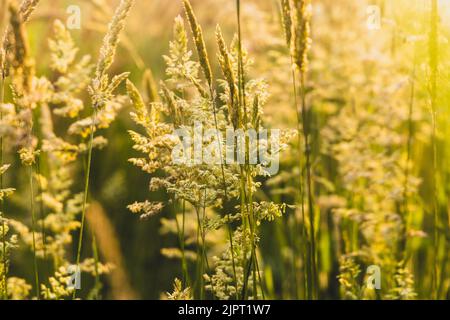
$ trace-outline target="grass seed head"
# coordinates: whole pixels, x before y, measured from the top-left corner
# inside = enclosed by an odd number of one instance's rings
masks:
[[[225,42],[219,25],[217,25],[216,30],[216,39],[218,46],[219,50],[218,57],[222,72],[228,84],[230,92],[229,113],[231,122],[232,122],[234,127],[237,128],[239,120],[239,114],[238,95],[236,85],[236,78],[234,72],[230,54]]]
[[[202,29],[200,25],[197,20],[192,7],[189,0],[183,0],[185,10],[192,32],[196,48],[199,58],[200,64],[206,79],[209,86],[212,87],[213,83],[213,78],[210,64],[207,53],[204,39]]]
[[[282,18],[283,25],[287,44],[289,48],[291,46],[292,32],[292,22],[291,9],[291,5],[290,0],[281,0]]]
[[[310,30],[311,8],[309,0],[294,0],[293,4],[293,20],[292,25],[293,33],[292,56],[294,57],[294,61],[297,66],[302,73],[306,73],[308,66],[308,55],[311,44],[310,34]]]
[[[36,8],[40,1],[41,0],[23,0],[19,8],[19,12],[22,18],[22,20],[24,23],[28,21],[31,15]]]
[[[97,80],[101,80],[107,71],[111,66],[113,62],[116,51],[119,41],[119,36],[125,25],[125,21],[133,4],[134,4],[134,0],[122,0],[119,5],[111,22],[109,26],[108,31],[103,41],[103,45],[100,51],[100,58],[99,58],[96,70],[95,77]]]

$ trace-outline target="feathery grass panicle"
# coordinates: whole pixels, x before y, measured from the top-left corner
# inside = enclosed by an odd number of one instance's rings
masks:
[[[28,21],[31,15],[36,8],[40,1],[41,0],[23,0],[19,8],[19,11],[22,18],[22,20],[24,23]]]
[[[183,288],[182,282],[177,278],[175,278],[174,281],[173,288],[173,292],[171,293],[167,292],[166,294],[168,300],[192,300],[192,295],[191,288],[187,287],[188,288]]]
[[[224,75],[230,87],[234,87],[236,82],[231,60],[230,54],[222,34],[221,28],[218,24],[216,27],[216,40],[218,45],[219,51],[218,55],[220,64]]]
[[[170,46],[180,52],[177,53],[187,53],[188,51],[188,41],[187,32],[185,26],[184,19],[179,15],[175,18],[173,28],[174,40],[174,44]],[[175,45],[176,42],[176,47]]]
[[[200,25],[197,20],[192,7],[189,0],[183,0],[185,11],[190,25],[199,59],[200,64],[209,87],[213,87],[213,78],[210,64],[207,53],[204,39],[202,29]]]
[[[286,40],[286,42],[289,49],[291,47],[292,33],[292,21],[291,4],[290,0],[281,0],[282,19]]]
[[[103,44],[100,50],[100,54],[95,71],[95,76],[90,87],[88,89],[93,101],[93,108],[100,109],[110,100],[112,92],[126,77],[124,74],[114,77],[110,85],[107,72],[113,63],[119,41],[120,32],[125,28],[125,21],[134,2],[134,0],[121,0],[107,31],[106,35],[103,40]]]
[[[131,100],[134,108],[135,108],[136,112],[137,119],[142,123],[148,123],[148,121],[150,121],[149,115],[142,97],[139,92],[138,90],[132,82],[128,80],[126,80],[127,93]]]
[[[75,45],[75,43],[70,33],[63,24],[60,20],[56,20],[53,25],[53,28],[55,36],[54,39],[49,39],[49,46],[52,52],[51,57],[51,68],[57,71],[61,74],[67,73],[69,67],[74,61],[79,50]]]
[[[29,51],[28,44],[25,38],[25,30],[22,19],[16,4],[14,2],[10,2],[8,7],[10,15],[10,23],[12,36],[14,40],[14,48],[13,46],[14,51],[13,62],[18,66],[22,66],[24,63]]]
[[[240,108],[238,102],[238,91],[236,85],[236,79],[233,68],[230,54],[226,44],[223,38],[220,26],[217,24],[216,31],[216,39],[218,46],[219,50],[218,57],[222,72],[227,82],[229,89],[230,93],[229,112],[230,119],[233,124],[234,128],[236,128],[239,126],[240,112]]]
[[[13,0],[5,0],[4,3],[4,8],[8,7],[9,11],[14,10],[17,17],[13,19],[16,20],[15,25],[22,24],[26,23],[29,19],[31,15],[36,8],[40,1],[41,0],[23,0],[18,8]],[[13,36],[10,34],[15,31],[11,30],[11,26],[14,29],[14,26],[9,25],[4,32],[1,44],[0,51],[0,75],[3,79],[8,76],[8,65],[7,59],[9,52],[13,46],[11,42]]]
[[[310,0],[293,0],[293,17],[292,26],[293,30],[292,35],[293,35],[292,54],[295,63],[302,73],[306,73],[308,66],[308,55],[311,44],[310,33],[311,5]]]
[[[119,37],[121,32],[124,28],[126,19],[133,4],[134,4],[134,0],[121,0],[120,4],[116,10],[113,18],[109,26],[107,34],[104,38],[102,47],[100,50],[100,56],[97,65],[95,73],[95,80],[101,81],[105,74],[111,66],[114,60],[114,58],[119,41]]]
[[[20,73],[22,80],[20,84],[27,93],[30,89],[32,80],[34,76],[34,61],[30,57],[30,50],[26,32],[23,20],[17,7],[12,1],[9,6],[11,33],[11,42],[13,42],[13,46],[10,53],[8,62],[15,71]]]
[[[181,115],[175,99],[174,95],[169,89],[163,82],[161,82],[161,86],[168,108],[170,115],[173,117],[175,126],[176,125],[180,125],[181,123]]]

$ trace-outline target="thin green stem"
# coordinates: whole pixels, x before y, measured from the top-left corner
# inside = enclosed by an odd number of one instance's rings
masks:
[[[36,295],[38,300],[40,299],[39,276],[39,273],[37,260],[36,247],[36,238],[35,234],[36,222],[35,211],[34,198],[34,194],[33,171],[33,167],[31,164],[29,167],[29,176],[30,198],[30,206],[32,221],[32,237],[33,257],[34,271],[36,291]]]
[[[43,252],[44,261],[46,261],[47,257],[47,245],[46,241],[45,224],[44,217],[45,219],[45,212],[44,205],[42,197],[43,191],[41,177],[41,168],[40,164],[41,158],[39,155],[36,165],[37,177],[38,189],[38,193],[39,193],[41,197],[40,202],[40,224],[42,236],[42,240]]]
[[[241,216],[242,220],[243,244],[242,243],[243,249],[243,262],[244,278],[242,290],[241,299],[245,300],[247,297],[247,286],[248,274],[247,270],[250,265],[250,262],[247,262],[247,236],[248,214],[247,197],[245,187],[244,166],[240,165],[240,200],[241,198],[240,206]]]
[[[205,204],[203,204],[202,209],[203,210],[202,217],[200,217],[200,208],[196,207],[195,209],[197,217],[197,280],[197,284],[200,288],[200,299],[202,300],[204,297],[204,281],[203,277],[205,269],[209,270],[209,264],[208,259],[206,253],[206,232],[204,224],[205,219],[206,209]]]
[[[294,107],[296,112],[297,128],[297,134],[298,142],[297,142],[299,162],[299,182],[300,200],[302,221],[301,225],[302,243],[304,244],[306,243],[305,210],[304,180],[302,156],[303,152],[302,147],[302,112],[298,106],[298,95],[296,74],[294,69],[292,69],[292,80],[294,99]],[[306,297],[307,283],[307,277],[305,277],[304,294]],[[303,261],[307,261],[306,250],[302,250],[303,252]],[[293,66],[294,62],[291,54],[290,56],[291,66]]]
[[[182,253],[182,260],[183,280],[183,284],[185,287],[188,282],[189,284],[189,278],[185,254],[185,217],[186,213],[185,204],[185,200],[182,200],[182,221],[181,232],[180,245]],[[177,224],[178,226],[178,221]]]
[[[309,299],[317,299],[317,275],[316,254],[315,233],[315,229],[314,225],[315,221],[312,182],[311,153],[310,134],[310,121],[306,107],[305,75],[301,72],[300,77],[300,88],[301,102],[303,126],[303,131],[305,147],[304,155],[305,157],[306,185],[307,189],[309,220],[310,225],[309,236],[309,246],[310,244],[309,253],[309,262],[311,266],[311,277],[309,282],[308,291]]]
[[[241,166],[241,176],[243,192],[246,193],[245,202],[248,225],[250,233],[251,250],[250,261],[246,262],[246,254],[244,254],[244,266],[248,263],[248,268],[252,267],[252,272],[254,284],[253,292],[257,295],[255,288],[257,278],[256,271],[257,257],[255,253],[256,247],[255,239],[256,229],[256,223],[254,215],[253,206],[252,186],[253,184],[249,160],[249,139],[247,135],[245,137],[245,166]],[[236,0],[238,37],[238,75],[239,97],[239,105],[243,107],[243,124],[246,133],[248,130],[248,116],[246,100],[246,95],[245,74],[243,57],[242,40],[241,17],[241,4],[240,0]],[[243,293],[244,299],[246,298],[249,275],[250,274],[244,275]],[[247,238],[244,232],[244,240]],[[243,221],[246,217],[242,217]],[[244,231],[246,229],[244,225]]]
[[[260,269],[258,260],[255,258],[256,271],[258,276],[258,279],[260,286],[262,297],[263,300],[265,300],[265,294],[262,279],[260,272]]]
[[[92,158],[93,144],[94,135],[96,118],[97,118],[97,111],[94,107],[94,111],[92,117],[92,122],[90,128],[90,135],[88,149],[87,165],[86,168],[84,186],[84,191],[82,209],[82,213],[80,231],[77,252],[76,261],[77,271],[79,268],[82,248],[84,228],[85,228],[85,218],[88,198],[89,186],[90,175]],[[73,299],[77,298],[76,297],[76,289],[74,289],[73,295]]]
[[[202,221],[201,219],[202,227],[202,255],[204,259],[204,261],[206,265],[206,270],[210,270],[206,249],[206,230],[205,226],[206,212],[206,188],[204,191],[204,195],[202,213]],[[204,268],[203,266],[203,271],[201,275],[202,279],[203,279],[204,272]],[[213,292],[213,297],[214,295],[214,288],[212,288]]]
[[[182,200],[182,225],[180,229],[180,227],[177,216],[175,211],[174,215],[175,221],[176,222],[177,232],[180,244],[180,248],[182,256],[181,262],[182,266],[182,282],[184,287],[189,286],[189,282],[187,266],[185,254],[185,200]]]
[[[199,289],[200,293],[199,297],[201,301],[204,297],[204,286],[203,282],[204,262],[204,255],[203,250],[204,248],[203,237],[202,222],[200,216],[199,210],[196,206],[197,224],[197,277],[196,282]]]

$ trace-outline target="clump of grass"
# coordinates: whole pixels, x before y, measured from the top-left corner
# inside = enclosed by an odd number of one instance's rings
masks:
[[[107,128],[121,107],[121,98],[113,95],[113,91],[125,76],[114,77],[110,82],[100,70],[96,75],[102,75],[102,81],[108,82],[107,95],[102,98],[103,105],[99,107],[98,116],[94,122],[92,118],[80,119],[80,114],[84,109],[84,103],[78,96],[88,85],[92,68],[89,56],[84,56],[78,62],[76,58],[78,49],[70,35],[61,22],[56,21],[54,25],[54,38],[49,41],[51,53],[51,69],[57,75],[52,82],[44,77],[36,77],[34,69],[34,60],[29,53],[24,22],[28,18],[38,1],[25,1],[18,10],[11,4],[10,25],[5,37],[2,58],[2,88],[4,85],[6,76],[10,77],[14,104],[5,104],[2,97],[1,105],[2,119],[2,162],[4,149],[3,140],[6,134],[12,146],[18,148],[22,164],[29,168],[30,196],[30,206],[32,214],[32,224],[31,229],[17,220],[8,220],[9,227],[15,230],[24,244],[31,247],[34,258],[36,299],[66,299],[75,294],[74,288],[68,287],[67,282],[72,271],[66,249],[72,242],[72,232],[82,228],[82,223],[77,222],[77,216],[81,214],[83,222],[86,199],[83,194],[72,194],[73,163],[81,155],[91,154],[93,148],[105,146],[106,139],[100,136],[86,140],[90,133],[102,128]],[[81,261],[78,253],[76,263],[81,271],[94,275],[97,279],[95,290],[99,289],[98,282],[101,275],[110,271],[111,266],[99,263],[98,255]],[[2,287],[2,295],[6,298],[29,298],[29,286],[23,279],[9,278],[2,271],[2,283],[14,282],[14,292],[7,292],[8,285]],[[79,138],[79,144],[70,143],[55,133],[53,123],[53,116],[69,119],[68,134]],[[41,279],[37,259],[51,259],[55,275],[47,279]],[[123,12],[119,12],[112,26],[113,33],[118,32],[123,28]],[[103,66],[111,66],[112,53],[105,50],[101,60]],[[35,213],[37,200],[41,205],[41,216],[39,221]],[[41,173],[38,164],[39,160],[44,163],[45,171]],[[7,228],[3,227],[3,243],[7,242],[6,236]],[[39,181],[38,193],[35,195],[35,180]],[[2,190],[2,205],[4,194],[9,193],[11,189]],[[106,42],[111,46],[116,40],[111,34],[112,40]],[[122,4],[121,10],[129,10],[129,6]],[[46,158],[37,158],[44,153]],[[42,229],[39,233],[37,229],[39,224]],[[44,208],[50,212],[44,215]],[[6,220],[2,219],[3,226]]]
[[[317,260],[315,221],[315,213],[312,166],[312,145],[311,141],[312,137],[311,130],[312,112],[311,108],[307,108],[306,93],[306,83],[308,67],[308,56],[311,44],[310,33],[310,25],[311,13],[310,2],[306,0],[294,0],[293,2],[286,0],[282,0],[281,4],[283,24],[286,41],[289,49],[291,62],[296,69],[292,72],[292,81],[294,96],[295,108],[297,116],[297,133],[299,138],[298,143],[299,157],[303,152],[304,162],[300,159],[300,203],[303,223],[302,232],[303,236],[308,236],[308,244],[306,256],[306,282],[305,286],[308,299],[318,299],[318,279]],[[306,228],[304,194],[304,190],[306,190],[309,218],[309,229],[306,233]],[[299,76],[299,87],[297,90],[297,80],[296,71]],[[299,95],[300,106],[297,106],[298,102],[297,95]]]
[[[128,73],[124,73],[116,76],[110,80],[107,73],[113,62],[119,40],[119,36],[125,25],[125,21],[135,0],[121,0],[119,5],[109,26],[109,29],[104,38],[103,44],[100,50],[100,54],[95,71],[95,76],[92,81],[91,85],[88,89],[92,99],[93,111],[89,133],[90,131],[85,179],[85,184],[83,204],[82,209],[81,226],[77,252],[76,264],[79,265],[80,261],[83,239],[87,201],[88,197],[90,173],[94,138],[95,125],[97,121],[97,112],[103,108],[113,99],[113,91],[128,77]],[[76,292],[74,291],[74,298]]]
[[[183,281],[175,280],[175,292],[169,296],[174,299],[188,295],[195,298],[216,297],[222,299],[243,298],[264,298],[263,282],[259,270],[257,255],[259,239],[257,227],[264,220],[272,221],[283,214],[285,206],[267,201],[256,201],[251,194],[261,185],[253,180],[263,172],[262,167],[245,164],[225,164],[221,161],[214,165],[192,162],[174,163],[171,156],[179,138],[172,132],[181,128],[193,135],[195,122],[201,121],[204,126],[218,129],[222,132],[229,126],[239,129],[254,127],[258,129],[261,124],[261,108],[266,101],[265,85],[261,79],[248,80],[248,91],[239,85],[243,70],[249,65],[244,49],[236,36],[229,50],[219,27],[215,28],[219,50],[218,59],[225,79],[219,81],[222,90],[219,102],[215,98],[215,84],[199,24],[188,1],[184,2],[199,58],[194,62],[189,50],[183,18],[176,17],[174,27],[174,39],[170,44],[170,54],[165,56],[167,80],[161,83],[161,102],[154,102],[147,106],[135,86],[129,82],[126,86],[135,110],[131,114],[132,119],[145,130],[145,134],[129,131],[136,150],[143,153],[144,157],[129,160],[149,175],[160,170],[164,173],[162,177],[152,177],[150,184],[152,192],[164,188],[174,200],[182,205],[181,226],[178,214],[172,221],[171,232],[179,235],[180,249],[168,248],[162,252],[169,257],[178,257],[182,259]],[[160,202],[143,201],[132,204],[128,208],[135,213],[140,213],[142,218],[148,218],[158,213],[163,208]],[[214,266],[210,265],[208,248],[220,240],[221,230],[228,234],[227,249],[218,257],[214,257]],[[195,257],[195,277],[186,275],[191,254]],[[229,203],[238,203],[237,212],[228,212],[218,215],[222,207],[227,208]],[[221,160],[229,152],[224,145],[216,141]],[[253,104],[251,109],[246,110],[242,98],[244,94]],[[196,254],[187,248],[193,241]],[[204,85],[199,75],[201,69],[206,80]],[[238,228],[231,228],[237,222]],[[186,279],[194,279],[191,283]]]
[[[219,128],[217,116],[216,96],[213,85],[213,77],[203,36],[202,29],[196,18],[189,0],[183,0],[185,11],[194,37],[194,41],[198,55],[200,64],[208,84],[212,105],[214,119],[214,123],[216,131],[219,132]],[[220,152],[220,157],[222,177],[225,196],[225,203],[228,199],[228,194],[223,161],[223,156]],[[232,257],[233,255],[233,239],[230,221],[228,223],[228,233]],[[233,256],[232,261],[235,286],[237,287],[236,271],[236,267]],[[220,136],[216,136],[219,144],[219,149],[222,149]],[[219,48],[221,45],[219,42]],[[236,292],[236,298],[238,297]]]

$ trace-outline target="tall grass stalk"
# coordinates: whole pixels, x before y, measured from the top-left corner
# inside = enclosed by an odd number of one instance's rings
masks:
[[[243,299],[247,298],[249,276],[251,271],[253,280],[253,289],[254,299],[258,298],[257,287],[257,283],[260,278],[257,274],[258,272],[258,264],[256,252],[255,235],[256,237],[256,225],[253,207],[253,193],[252,189],[253,183],[249,159],[250,150],[249,149],[249,138],[246,134],[245,139],[245,165],[241,166],[241,188],[243,199],[245,202],[245,213],[242,217],[243,221],[247,220],[244,226],[244,239],[246,239],[245,232],[249,231],[250,235],[251,247],[250,259],[246,262],[246,252],[244,255],[244,264],[248,265],[244,269]],[[239,105],[243,112],[243,118],[241,118],[241,126],[243,121],[244,132],[248,132],[248,113],[246,99],[246,88],[245,71],[243,57],[242,37],[241,18],[241,0],[236,0],[237,25],[238,33],[238,69]],[[263,293],[264,289],[261,282],[259,281],[260,288]],[[241,213],[244,213],[243,209],[241,204]]]
[[[174,210],[174,219],[175,219],[181,254],[182,279],[182,283],[183,287],[190,287],[190,282],[187,264],[185,253],[185,214],[186,216],[185,200],[182,200],[182,216],[181,227],[178,220],[177,213],[176,215],[177,210]]]
[[[294,109],[296,114],[297,134],[297,149],[299,160],[299,184],[300,204],[301,216],[302,220],[301,227],[301,244],[306,244],[307,234],[306,236],[305,215],[305,205],[304,182],[305,179],[304,174],[302,157],[303,153],[302,144],[303,144],[302,137],[302,113],[298,103],[298,93],[296,73],[294,67],[295,63],[292,54],[290,54],[291,77],[294,103]],[[290,0],[280,0],[281,14],[286,40],[287,48],[291,53],[292,47],[292,13]],[[306,250],[301,250],[303,254],[303,262],[307,261]],[[307,290],[307,283],[304,283],[303,289]],[[294,270],[297,269],[294,262]],[[304,296],[306,296],[306,291],[303,292]],[[309,277],[305,277],[306,282]],[[294,216],[295,223],[297,220]],[[296,228],[297,224],[295,224]]]
[[[78,243],[76,262],[77,269],[79,268],[82,248],[85,219],[88,196],[92,157],[94,134],[96,127],[97,115],[98,111],[108,103],[111,96],[113,96],[113,92],[128,75],[128,72],[114,77],[110,80],[107,73],[114,61],[115,56],[120,34],[125,26],[125,21],[134,3],[134,0],[121,0],[116,10],[103,41],[103,44],[100,50],[100,56],[98,60],[95,72],[95,76],[89,89],[93,106],[93,111],[91,119],[90,131],[87,160],[86,165],[84,187],[80,233]],[[76,296],[76,290],[73,291],[74,300]]]
[[[208,270],[209,266],[208,260],[206,254],[206,250],[205,237],[206,233],[205,228],[203,224],[205,216],[205,207],[201,208],[195,208],[197,219],[197,275],[196,284],[198,288],[199,292],[199,297],[201,300],[204,299],[204,280],[203,276],[205,272],[205,265]],[[203,212],[202,217],[200,214],[200,210],[204,211]]]
[[[214,123],[217,134],[217,138],[219,146],[219,150],[222,150],[222,143],[219,131],[217,115],[217,110],[216,95],[213,83],[213,76],[208,57],[201,27],[197,20],[189,0],[183,0],[185,10],[194,39],[194,42],[196,47],[202,70],[207,81],[210,94]],[[234,250],[231,221],[230,220],[229,215],[227,215],[227,229],[230,245],[230,249],[232,258],[233,276],[235,285],[237,290],[237,280],[235,259],[234,254]],[[226,203],[228,199],[228,195],[223,158],[222,152],[219,152],[221,168],[221,172],[223,183],[225,202]],[[238,298],[236,289],[236,300]]]
[[[318,280],[316,256],[315,229],[314,225],[315,221],[313,191],[311,154],[312,150],[311,135],[311,117],[312,111],[310,106],[309,110],[306,105],[306,75],[308,68],[308,55],[310,47],[310,6],[311,4],[309,0],[293,0],[293,10],[292,55],[295,64],[299,73],[299,77],[300,85],[299,89],[302,120],[302,131],[304,140],[305,180],[307,195],[309,219],[309,243],[307,251],[308,261],[307,272],[307,299],[318,299]]]
[[[36,291],[37,299],[40,300],[40,290],[39,273],[39,269],[37,260],[36,239],[37,220],[36,215],[35,208],[34,183],[34,177],[35,173],[34,167],[35,163],[31,163],[27,166],[29,166],[29,177],[30,199],[30,207],[32,222],[31,230],[32,232],[32,238],[33,260],[34,272]],[[31,137],[34,131],[34,122],[35,121],[31,120],[30,136],[30,140],[32,139]],[[38,154],[36,157],[38,162],[41,160]],[[42,237],[46,237],[45,236],[42,229]]]
[[[439,34],[438,30],[439,22],[438,0],[431,0],[430,30],[429,37],[429,57],[430,79],[430,94],[432,131],[431,135],[432,151],[432,178],[433,205],[432,209],[434,222],[433,227],[433,244],[434,248],[432,266],[433,264],[432,283],[431,289],[432,291],[432,295],[436,300],[438,296],[437,288],[438,274],[439,235],[438,233],[439,221],[438,212],[439,208],[438,199],[438,189],[437,144],[437,116],[436,112],[437,104],[437,83],[438,75],[439,53]]]
[[[29,167],[29,172],[30,202],[30,206],[32,222],[32,240],[33,258],[34,274],[36,290],[36,296],[39,301],[40,298],[40,290],[39,273],[37,260],[36,245],[36,240],[35,229],[36,225],[35,208],[34,190],[33,175],[33,167],[31,164]]]
[[[300,90],[302,111],[304,143],[305,143],[305,160],[306,182],[308,202],[308,208],[310,228],[309,233],[309,262],[311,267],[310,282],[309,280],[308,291],[309,299],[317,299],[317,274],[316,255],[315,232],[315,225],[314,227],[315,220],[313,195],[312,184],[311,152],[310,135],[310,129],[309,125],[310,120],[307,116],[309,112],[306,109],[305,75],[302,73],[300,77],[301,78],[300,85]]]
[[[44,203],[42,199],[41,199],[39,203],[40,205],[40,223],[41,221],[40,227],[42,235],[42,238],[43,256],[45,262],[47,259],[47,246],[46,239],[45,220],[44,222],[45,214]],[[37,180],[37,181],[38,192],[41,196],[43,192],[42,182],[41,171],[41,165],[40,163],[42,159],[41,156],[38,156],[38,159],[36,164]]]
[[[190,284],[188,272],[186,259],[185,252],[185,217],[186,213],[185,204],[185,200],[182,200],[182,215],[181,228],[175,211],[175,219],[180,246],[181,253],[182,257],[181,256],[182,272],[182,281],[183,287],[190,286]]]
[[[80,263],[83,240],[83,237],[85,225],[86,211],[88,198],[89,186],[91,167],[93,148],[94,133],[95,129],[95,124],[97,116],[97,111],[98,110],[94,109],[91,122],[87,157],[85,171],[84,190],[83,197],[82,210],[80,231],[77,248],[76,262],[77,270],[78,270]],[[77,298],[76,297],[76,290],[73,290],[73,299]]]
[[[210,271],[209,263],[206,250],[206,228],[204,224],[206,220],[206,203],[205,205],[206,197],[206,188],[204,191],[204,201],[202,209],[202,256],[206,265],[206,270]],[[201,272],[202,281],[204,282],[203,276],[205,272],[205,265],[202,265],[202,274]],[[215,296],[214,293],[214,288],[212,288],[213,292],[213,297]]]
[[[292,70],[292,80],[294,99],[294,104],[296,112],[298,142],[297,143],[298,147],[299,167],[299,186],[301,213],[302,222],[301,223],[301,238],[302,248],[306,241],[307,235],[306,231],[305,218],[305,202],[304,183],[305,179],[304,174],[302,156],[303,152],[302,147],[302,129],[301,118],[302,120],[301,112],[298,107],[298,95],[297,82],[296,75],[294,70]],[[306,251],[302,249],[303,255],[303,261],[307,261]],[[291,56],[291,65],[293,65],[293,61]],[[307,286],[305,283],[304,290],[308,287]],[[306,290],[304,293],[306,297]],[[294,221],[297,221],[296,217]]]
[[[244,272],[244,278],[242,292],[242,299],[246,299],[248,292],[248,283],[251,266],[251,260],[254,258],[252,253],[251,256],[250,261],[247,262],[247,247],[246,243],[247,237],[247,229],[249,226],[249,214],[246,187],[246,165],[241,165],[240,171],[241,191],[240,189],[241,197],[241,212],[243,228],[244,250],[243,268]],[[239,126],[244,125],[244,130],[247,125],[247,114],[245,98],[245,84],[243,78],[243,71],[242,73],[243,66],[241,34],[241,20],[240,22],[241,5],[240,0],[236,0],[237,21],[238,35],[238,83],[239,93],[238,95],[239,109],[243,109],[242,115],[239,120]],[[245,137],[245,163],[247,163],[247,140]]]
[[[206,216],[206,207],[204,203],[202,208],[196,208],[195,211],[196,211],[198,227],[197,232],[197,263],[200,267],[197,269],[198,275],[197,284],[200,290],[200,299],[204,299],[205,292],[204,291],[204,280],[203,276],[205,273],[205,266],[207,271],[209,268],[209,264],[206,251],[206,229],[204,224]],[[202,215],[200,217],[200,211],[202,211]],[[212,288],[213,292],[214,297],[214,288]],[[206,188],[205,190],[205,196],[206,198]]]

